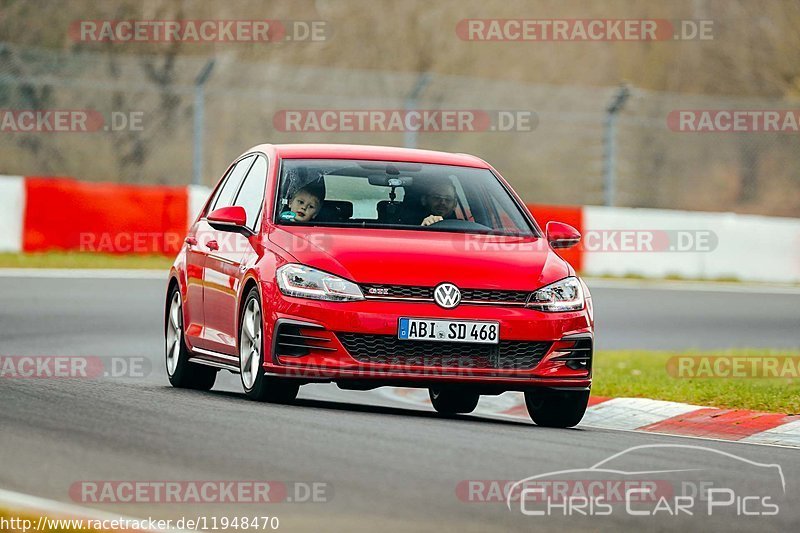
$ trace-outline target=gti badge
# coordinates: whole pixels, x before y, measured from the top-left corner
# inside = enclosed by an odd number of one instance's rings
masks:
[[[387,288],[382,288],[370,287],[368,290],[368,294],[373,295],[388,295],[389,293],[389,289]]]

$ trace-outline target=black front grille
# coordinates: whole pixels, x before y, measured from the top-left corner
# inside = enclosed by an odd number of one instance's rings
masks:
[[[495,302],[509,302],[521,304],[525,304],[531,292],[515,291],[485,290],[486,289],[465,289],[460,292],[462,292],[462,301]]]
[[[411,298],[433,299],[433,288],[425,287],[394,285],[382,285],[370,284],[361,286],[362,290],[367,297]]]
[[[552,359],[554,361],[564,361],[567,367],[573,370],[583,370],[590,371],[593,357],[593,341],[591,337],[576,339],[574,346],[568,350],[566,354]]]
[[[433,301],[433,295],[434,287],[427,287],[396,285],[374,284],[365,284],[360,287],[367,298],[413,298]],[[467,304],[472,303],[484,304],[499,303],[507,303],[519,305],[524,305],[531,293],[530,291],[517,291],[482,289],[461,289],[462,302]]]
[[[540,362],[551,346],[551,342],[525,341],[502,341],[497,345],[450,342],[412,341],[401,340],[391,335],[370,335],[354,333],[337,333],[337,337],[352,357],[361,362],[411,366],[515,370],[532,369]]]
[[[291,323],[279,323],[275,332],[275,351],[278,356],[300,357],[308,355],[311,349],[326,351],[336,351],[336,349],[325,345],[325,343],[330,343],[330,339],[326,338],[321,333],[311,334],[305,332],[310,329],[306,326]]]

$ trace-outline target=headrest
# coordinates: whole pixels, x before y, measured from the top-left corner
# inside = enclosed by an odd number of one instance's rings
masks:
[[[350,219],[353,215],[353,203],[348,201],[328,200],[324,200],[323,204],[317,217],[321,220],[330,222],[343,221]]]

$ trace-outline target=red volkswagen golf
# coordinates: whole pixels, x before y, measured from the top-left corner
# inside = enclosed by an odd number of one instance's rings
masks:
[[[581,421],[589,398],[593,349],[593,314],[589,291],[574,269],[553,250],[575,245],[581,237],[573,227],[551,221],[543,233],[515,192],[487,162],[469,155],[384,147],[310,145],[260,145],[244,153],[229,167],[194,223],[170,272],[165,315],[166,367],[171,384],[178,387],[210,390],[220,368],[239,374],[246,395],[254,400],[292,401],[303,383],[334,382],[342,389],[366,390],[386,385],[428,388],[433,407],[442,414],[469,413],[476,407],[479,396],[522,390],[531,417],[539,426],[570,427]]]

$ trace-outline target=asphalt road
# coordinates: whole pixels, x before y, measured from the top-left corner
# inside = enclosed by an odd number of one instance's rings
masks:
[[[257,404],[243,399],[236,376],[223,372],[213,392],[205,393],[172,389],[164,376],[161,332],[164,283],[158,280],[0,279],[0,355],[95,355],[105,357],[143,357],[152,362],[151,373],[138,379],[0,379],[0,488],[73,503],[69,487],[82,480],[271,480],[326,483],[327,502],[305,503],[211,505],[154,503],[105,504],[92,507],[133,516],[278,516],[282,531],[456,531],[672,529],[785,530],[800,524],[800,509],[793,503],[800,488],[800,454],[797,450],[587,428],[556,430],[474,416],[448,418],[392,400],[379,392],[347,392],[330,385],[305,386],[296,405]],[[632,446],[656,445],[698,446],[737,456],[741,460],[695,448],[649,448],[625,460],[625,471],[710,469],[716,487],[736,487],[736,496],[768,495],[781,504],[777,516],[738,516],[733,504],[708,517],[705,512],[675,517],[664,511],[653,517],[633,517],[617,505],[610,516],[533,516],[526,516],[499,503],[468,503],[459,498],[457,488],[469,480],[514,480],[555,471],[586,468]],[[783,348],[800,346],[800,295],[594,288],[599,348],[722,348],[742,346]],[[785,493],[776,494],[774,470],[740,460],[780,465],[786,484]]]
[[[607,282],[600,280],[595,285],[589,284],[595,306],[597,349],[652,349],[665,350],[747,348],[800,349],[800,288],[787,289],[768,287],[753,289],[736,285],[719,287],[701,283],[665,284],[659,290],[648,289],[648,283],[628,282]]]

